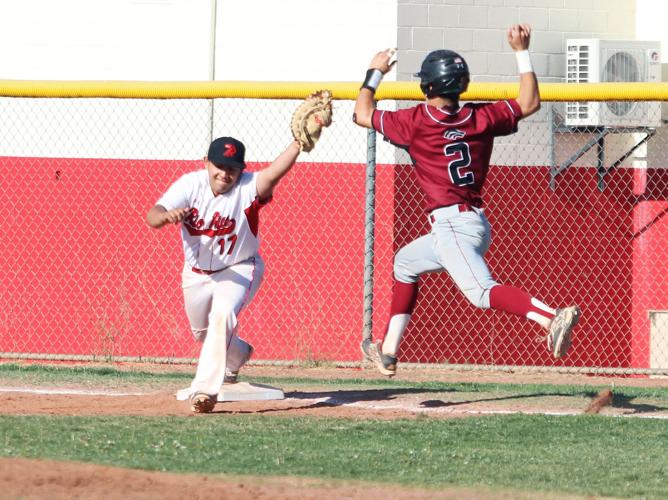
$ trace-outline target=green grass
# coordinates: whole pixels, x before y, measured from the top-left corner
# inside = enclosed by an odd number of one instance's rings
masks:
[[[233,415],[235,416],[191,418],[0,417],[0,455],[70,460],[134,468],[180,472],[280,475],[379,481],[419,487],[480,486],[589,495],[662,498],[668,497],[668,455],[666,451],[668,428],[665,421],[594,416],[564,417],[518,415],[444,420],[427,418],[384,421],[371,420],[295,418]]]
[[[45,383],[52,383],[75,382],[88,384],[93,383],[107,382],[111,380],[135,383],[158,380],[186,380],[192,378],[192,374],[172,372],[161,372],[120,370],[112,366],[107,367],[89,366],[84,365],[78,366],[65,366],[36,364],[32,365],[24,365],[12,363],[0,363],[0,379],[22,380],[30,384]]]

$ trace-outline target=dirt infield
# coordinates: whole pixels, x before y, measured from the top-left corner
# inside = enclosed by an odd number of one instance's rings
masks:
[[[419,416],[446,418],[493,414],[531,413],[575,415],[594,412],[609,415],[637,415],[647,417],[668,418],[668,413],[665,408],[625,401],[616,404],[612,396],[604,404],[596,403],[591,399],[545,393],[513,396],[495,394],[452,392],[407,387],[387,389],[361,388],[337,389],[315,385],[309,388],[284,386],[285,399],[280,401],[234,402],[218,403],[213,414],[258,414],[366,418],[411,418]],[[112,389],[86,387],[50,388],[4,386],[0,378],[0,415],[74,415],[91,416],[98,415],[177,416],[192,417],[188,404],[175,399],[176,386],[154,390],[129,386]],[[458,372],[443,370],[408,370],[399,375],[399,380],[422,382],[427,381],[529,384],[566,384],[596,387],[620,385],[642,387],[668,387],[668,379],[591,377],[578,375],[478,372]],[[290,378],[337,379],[378,379],[379,375],[371,370],[282,368],[270,367],[248,367],[244,373],[247,378],[272,376]],[[193,367],[180,367],[188,373]],[[167,369],[158,365],[155,370]]]
[[[454,487],[443,490],[391,487],[363,482],[328,481],[289,477],[227,476],[211,476],[144,471],[77,463],[22,459],[0,459],[0,497],[10,499],[89,500],[129,500],[179,500],[186,499],[209,500],[232,499],[312,500],[340,499],[365,500],[372,498],[383,498],[395,500],[426,500],[430,499],[493,500],[529,499],[536,498],[535,494],[509,490],[504,491]],[[583,497],[575,496],[553,495],[549,494],[540,494],[541,500],[578,499]]]
[[[7,383],[0,378],[0,414],[4,415],[145,416],[182,416],[186,418],[216,418],[228,414],[362,418],[449,418],[512,413],[579,414],[596,412],[605,415],[668,418],[668,408],[637,401],[615,401],[614,392],[600,387],[630,386],[645,387],[668,387],[668,379],[629,378],[619,379],[574,375],[443,371],[435,370],[407,370],[400,373],[399,380],[417,381],[542,384],[572,384],[592,387],[592,397],[565,396],[548,391],[530,396],[477,392],[466,393],[406,387],[377,389],[356,385],[352,388],[283,386],[286,398],[278,401],[218,403],[213,414],[192,415],[188,403],[175,400],[176,387],[153,388],[126,386],[110,389],[102,387],[30,387]],[[455,489],[446,491],[388,488],[379,485],[321,482],[291,478],[238,478],[171,474],[122,469],[92,465],[16,459],[0,459],[0,487],[4,498],[219,498],[269,498],[282,499],[367,498],[377,496],[400,499],[447,498],[531,498],[519,492],[487,492],[476,489]],[[378,379],[376,371],[327,368],[300,368],[247,367],[244,377],[271,377],[327,379]],[[154,370],[174,371],[175,367],[158,367]],[[126,365],[118,368],[132,370],[136,366]],[[193,367],[182,367],[189,374]]]

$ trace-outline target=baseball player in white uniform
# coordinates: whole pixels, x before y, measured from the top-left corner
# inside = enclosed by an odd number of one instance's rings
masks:
[[[169,224],[180,224],[185,260],[182,276],[185,308],[195,339],[202,343],[196,374],[190,386],[190,400],[192,412],[207,413],[212,411],[217,401],[217,396],[224,381],[235,382],[239,369],[252,357],[253,349],[251,345],[237,336],[238,314],[257,292],[263,278],[264,264],[259,254],[259,210],[272,199],[273,190],[294,164],[301,150],[299,142],[293,141],[269,166],[258,172],[245,172],[245,146],[233,137],[220,137],[213,141],[204,160],[204,168],[184,175],[175,182],[149,211],[146,218],[148,225],[157,229]]]

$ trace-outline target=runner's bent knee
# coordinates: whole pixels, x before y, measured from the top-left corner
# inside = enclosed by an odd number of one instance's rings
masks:
[[[418,281],[418,275],[417,273],[411,264],[412,261],[406,260],[401,259],[399,252],[395,258],[393,270],[394,278],[398,281],[406,283],[414,283]]]
[[[484,288],[477,286],[476,287],[465,289],[461,289],[464,295],[470,303],[476,307],[484,309],[490,308],[489,296],[490,288]]]

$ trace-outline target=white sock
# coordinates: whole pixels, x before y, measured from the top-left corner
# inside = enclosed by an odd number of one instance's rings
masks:
[[[548,329],[552,319],[556,314],[556,310],[551,308],[542,302],[532,297],[531,301],[532,305],[538,309],[546,312],[550,317],[534,312],[530,312],[526,314],[527,319],[534,321],[541,325],[543,328]]]
[[[403,334],[410,320],[411,314],[398,314],[391,317],[388,325],[388,329],[382,345],[382,353],[389,356],[396,357]]]

